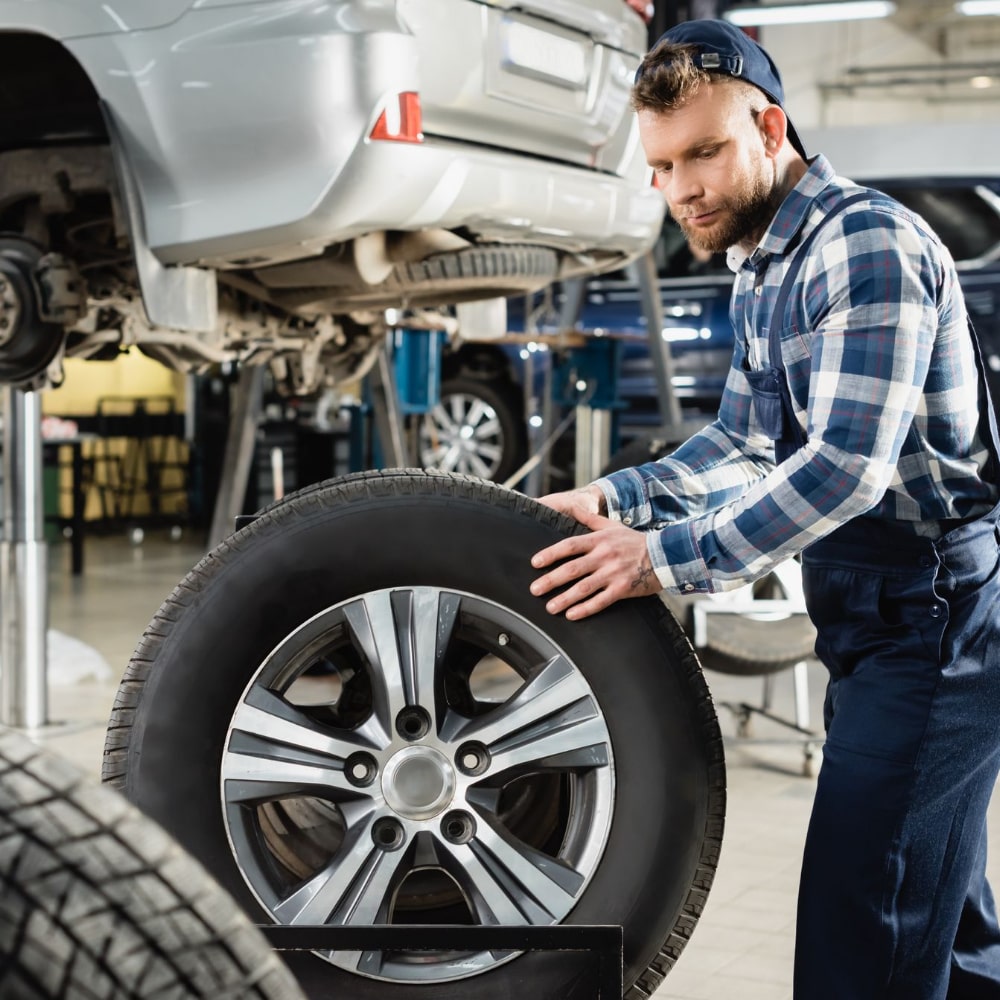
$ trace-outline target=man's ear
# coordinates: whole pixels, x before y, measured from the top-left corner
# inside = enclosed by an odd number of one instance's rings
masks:
[[[763,109],[758,116],[758,123],[762,136],[766,155],[774,158],[785,144],[787,132],[787,119],[784,112],[779,106],[772,104]]]

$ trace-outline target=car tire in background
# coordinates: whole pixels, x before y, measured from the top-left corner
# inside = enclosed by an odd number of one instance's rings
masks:
[[[783,670],[814,655],[816,633],[813,624],[805,613],[802,598],[801,565],[794,559],[782,564],[769,574],[736,592],[692,598],[666,594],[662,598],[696,643],[696,653],[705,667],[722,673],[742,675],[765,675]],[[679,443],[663,431],[635,438],[612,456],[604,470],[605,474],[654,461]],[[695,604],[699,601],[713,601],[719,606],[752,607],[754,602],[790,601],[793,610],[775,609],[773,605],[756,612],[751,610],[741,613],[707,613],[704,617],[704,633],[697,636],[694,624]]]
[[[439,400],[431,411],[418,418],[417,444],[420,463],[424,468],[470,475],[503,483],[524,461],[527,454],[527,439],[521,394],[513,384],[501,378],[488,379],[461,374],[442,380]]]
[[[246,915],[204,870],[158,827],[118,794],[88,781],[68,762],[42,750],[23,736],[0,728],[0,996],[14,1000],[92,1000],[97,997],[138,1000],[238,997],[248,1000],[304,1000],[294,978]]]
[[[299,924],[622,924],[626,997],[648,997],[672,966],[697,922],[714,875],[724,823],[725,781],[722,738],[704,677],[682,630],[657,599],[626,600],[582,623],[551,616],[531,593],[531,553],[583,528],[550,508],[481,480],[416,470],[358,474],[307,488],[272,505],[204,558],[169,596],[148,628],[122,682],[106,741],[104,777],[176,835],[260,921]],[[360,1000],[505,1000],[526,990],[534,1000],[592,1000],[594,987],[575,952],[296,952],[286,959],[309,995]]]

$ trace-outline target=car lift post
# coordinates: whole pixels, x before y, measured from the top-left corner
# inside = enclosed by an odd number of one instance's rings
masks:
[[[659,408],[664,427],[676,432],[675,436],[677,441],[684,439],[681,429],[683,419],[680,404],[673,386],[674,369],[670,348],[663,336],[663,312],[653,251],[649,251],[632,264],[638,280],[643,314],[646,320],[646,326],[653,369],[657,384]]]
[[[256,446],[256,436],[262,410],[264,367],[246,365],[239,372],[227,434],[221,479],[216,496],[208,541],[210,547],[219,543],[232,532],[234,522],[241,513]]]
[[[2,386],[3,403],[3,536],[0,542],[0,724],[28,730],[38,730],[48,723],[46,640],[48,620],[47,553],[44,531],[44,518],[40,392]]]
[[[673,363],[670,348],[663,336],[663,312],[653,251],[648,251],[630,265],[638,282],[642,311],[645,319],[651,360],[657,387],[657,396],[662,424],[669,440],[680,442],[684,438],[682,410],[673,385]],[[599,476],[609,460],[613,413],[617,399],[618,368],[610,362],[604,370],[604,376],[611,384],[602,387],[600,379],[593,383],[590,398],[577,406],[576,469],[575,485],[582,486]],[[579,316],[582,306],[582,281],[576,297],[568,295],[561,318],[564,330],[570,328]]]

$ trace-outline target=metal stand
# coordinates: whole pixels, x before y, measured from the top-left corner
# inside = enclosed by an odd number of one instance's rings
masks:
[[[265,371],[264,366],[246,366],[240,372],[226,442],[222,474],[214,508],[208,542],[212,547],[230,534],[237,515],[240,515],[255,451],[256,435],[262,409],[263,382]]]
[[[598,478],[608,463],[611,451],[612,426],[614,417],[613,411],[586,405],[576,407],[575,467],[574,483],[576,487],[582,487]]]
[[[732,712],[736,719],[738,739],[743,742],[774,745],[796,743],[801,745],[803,753],[802,774],[807,777],[815,776],[815,753],[824,743],[823,735],[811,729],[808,690],[808,669],[805,660],[791,666],[794,692],[794,722],[771,712],[775,674],[766,675],[763,679],[762,699],[760,705],[752,705],[746,702],[719,702],[720,706]],[[799,738],[779,739],[758,738],[753,735],[752,720],[755,715],[799,734]]]
[[[375,427],[383,453],[385,468],[406,468],[412,465],[406,441],[406,435],[389,344],[387,339],[369,376]]]
[[[322,926],[260,925],[260,929],[277,951],[328,950],[363,951],[576,951],[596,954],[595,1000],[621,1000],[623,993],[623,928],[618,925],[567,925],[544,926],[432,925]]]
[[[813,777],[815,752],[824,742],[824,735],[811,729],[807,662],[799,661],[791,666],[794,696],[794,722],[772,712],[774,684],[777,673],[764,674],[761,704],[755,705],[744,702],[720,702],[719,705],[733,713],[737,724],[737,738],[741,741],[759,744],[778,744],[797,743],[801,745],[804,755],[802,772],[805,777]],[[786,574],[781,581],[789,593],[789,597],[770,600],[755,600],[751,603],[698,601],[692,605],[693,641],[695,648],[705,645],[707,630],[707,615],[736,614],[766,615],[770,613],[785,615],[806,615],[802,586],[794,588],[794,579]],[[798,734],[798,738],[778,739],[757,738],[752,735],[753,716],[758,716]]]
[[[679,429],[684,421],[679,400],[673,389],[673,364],[670,348],[663,336],[663,312],[659,289],[657,272],[653,252],[649,251],[636,261],[633,266],[637,274],[643,311],[646,321],[650,352],[657,384],[660,414],[665,428],[676,429],[677,440],[682,440]]]
[[[48,699],[46,669],[46,637],[48,621],[47,550],[44,533],[44,518],[40,395],[3,385],[3,538],[0,544],[0,724],[31,730],[45,726],[48,721]]]

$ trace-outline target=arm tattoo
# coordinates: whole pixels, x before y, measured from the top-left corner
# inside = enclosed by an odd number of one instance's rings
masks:
[[[646,587],[650,579],[654,574],[652,567],[640,564],[638,568],[636,577],[632,580],[630,585],[631,589],[641,589]]]

